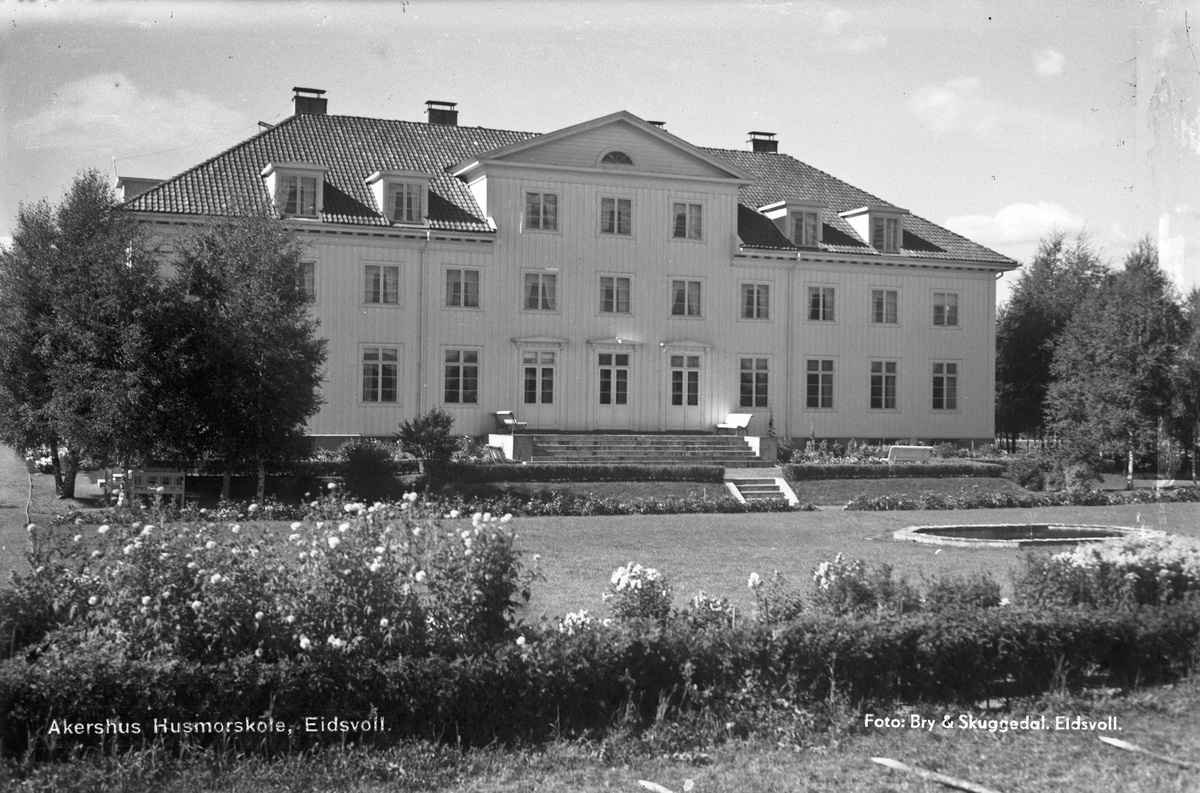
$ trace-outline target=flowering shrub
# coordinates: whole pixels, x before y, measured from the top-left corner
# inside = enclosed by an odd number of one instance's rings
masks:
[[[924,581],[922,607],[925,611],[940,612],[955,609],[993,608],[1002,605],[1000,584],[988,573],[975,573],[974,575],[962,577],[952,576],[944,576]]]
[[[101,640],[137,657],[164,656],[208,662],[246,655],[271,660],[343,653],[378,658],[477,646],[506,636],[517,604],[529,598],[528,586],[537,572],[523,574],[508,519],[477,513],[468,528],[446,529],[411,492],[397,505],[342,503],[331,496],[308,505],[328,519],[293,522],[288,530],[212,522],[100,525],[84,543],[82,533],[58,545],[45,541],[50,532],[34,527],[30,561],[35,573],[17,581],[16,591],[23,596],[36,593],[62,629],[51,640],[69,645],[87,638]]]
[[[601,626],[608,627],[613,621],[609,619],[598,620],[591,616],[585,608],[577,612],[568,613],[558,624],[558,632],[571,636]]]
[[[1015,579],[1015,593],[1021,601],[1034,605],[1086,606],[1116,608],[1144,605],[1165,605],[1200,597],[1200,543],[1185,537],[1127,538],[1078,545],[1072,550],[1052,555],[1028,554],[1024,557],[1025,568]]]
[[[736,609],[727,598],[709,595],[701,590],[692,599],[689,606],[680,615],[690,626],[697,628],[702,628],[710,626],[734,627],[736,620]]]
[[[612,591],[604,595],[617,620],[622,622],[648,620],[665,623],[670,615],[672,606],[672,590],[667,581],[657,569],[643,567],[632,562],[615,570],[611,577]]]
[[[857,496],[849,501],[842,509],[869,511],[935,509],[961,509],[1032,508],[1054,506],[1108,506],[1124,504],[1159,503],[1190,503],[1200,501],[1200,489],[1193,486],[1160,490],[1152,489],[1125,491],[1105,491],[1082,489],[1074,489],[1042,493],[1023,493],[989,492],[963,489],[957,496],[927,493],[915,496],[905,495]]]
[[[919,610],[922,602],[918,593],[903,577],[893,580],[891,565],[882,564],[869,568],[860,559],[848,563],[840,552],[834,560],[823,562],[813,570],[813,590],[810,600],[813,608],[836,616],[877,612],[907,613]]]
[[[757,573],[751,573],[747,585],[753,592],[756,601],[755,618],[757,622],[767,625],[776,625],[790,621],[803,612],[803,601],[800,591],[787,584],[782,574],[775,570],[773,576],[765,582]]]

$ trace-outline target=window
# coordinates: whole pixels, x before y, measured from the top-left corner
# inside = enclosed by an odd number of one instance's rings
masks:
[[[397,305],[399,301],[398,293],[399,281],[399,266],[365,265],[364,303]]]
[[[601,233],[605,234],[626,235],[632,235],[631,225],[632,199],[601,198]]]
[[[740,406],[744,408],[755,407],[765,408],[768,404],[768,358],[741,358],[740,363]]]
[[[817,247],[819,240],[819,213],[815,211],[799,211],[792,215],[793,226],[792,240],[795,245],[802,247]]]
[[[279,176],[280,189],[278,202],[282,208],[283,214],[304,217],[316,217],[317,180],[316,176],[305,176],[284,174]]]
[[[600,161],[602,164],[621,165],[632,166],[634,163],[629,155],[621,151],[613,151],[604,155]]]
[[[480,275],[478,270],[460,269],[447,269],[446,274],[446,307],[479,308],[480,304],[479,300],[480,294],[479,289]]]
[[[957,293],[941,292],[934,292],[933,297],[933,324],[937,326],[958,326],[959,322],[958,307],[958,297]]]
[[[523,308],[527,310],[534,310],[555,311],[557,306],[556,293],[557,275],[550,273],[525,273],[524,278],[524,293]]]
[[[619,313],[626,314],[631,313],[631,278],[614,276],[600,276],[600,312],[605,313]]]
[[[671,406],[698,406],[700,356],[686,355],[670,355],[671,379]]]
[[[629,362],[630,356],[626,353],[599,353],[598,357],[600,390],[599,395],[599,405],[624,405],[628,404]]]
[[[898,324],[898,290],[874,289],[871,292],[871,322],[878,324]]]
[[[303,299],[310,301],[315,300],[315,262],[309,261],[299,263],[298,274],[298,289]]]
[[[809,287],[809,308],[808,319],[814,321],[834,321],[834,305],[835,289],[831,287]]]
[[[672,280],[672,299],[671,316],[690,316],[697,317],[701,316],[700,300],[701,296],[701,281]]]
[[[524,404],[553,404],[554,400],[555,359],[557,354],[552,351],[534,351],[523,351],[522,356],[524,383]]]
[[[834,361],[830,359],[809,359],[806,363],[806,407],[810,409],[833,409],[833,391]]]
[[[397,403],[398,361],[398,347],[388,347],[368,346],[363,348],[362,375],[362,401],[376,403]]]
[[[881,218],[877,217],[872,219],[872,233],[871,244],[878,250],[893,253],[898,251],[900,247],[900,238],[901,230],[899,218]]]
[[[673,203],[673,238],[699,240],[702,236],[702,208],[701,204]]]
[[[444,402],[451,404],[478,404],[478,350],[445,350],[444,379]]]
[[[526,217],[525,222],[526,228],[540,230],[557,231],[557,205],[558,195],[551,193],[529,192],[526,195]]]
[[[769,311],[770,301],[769,297],[770,289],[769,284],[741,284],[741,319],[757,319],[764,320],[769,319]]]
[[[424,184],[404,183],[394,183],[388,185],[388,200],[387,215],[393,222],[404,223],[421,223],[423,219],[422,205],[425,188]]]
[[[957,410],[957,378],[958,372],[957,363],[943,362],[934,362],[933,367],[932,398],[932,410]]]
[[[872,361],[870,365],[870,409],[896,409],[897,363],[893,361]]]

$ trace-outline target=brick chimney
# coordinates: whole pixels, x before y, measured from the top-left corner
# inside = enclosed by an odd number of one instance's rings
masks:
[[[327,99],[322,96],[325,90],[300,87],[294,87],[294,115],[304,114],[323,115],[327,113]]]
[[[426,100],[427,123],[451,126],[457,126],[458,120],[458,112],[456,109],[456,103],[433,100]]]
[[[757,152],[777,153],[778,149],[778,141],[775,140],[775,133],[759,131],[751,131],[747,134],[751,136],[749,141],[752,146],[752,151]]]

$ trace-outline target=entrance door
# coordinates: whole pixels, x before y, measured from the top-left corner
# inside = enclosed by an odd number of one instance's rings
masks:
[[[667,426],[671,429],[701,429],[703,425],[703,408],[700,397],[701,387],[701,356],[697,354],[670,354],[669,359],[668,404]]]
[[[522,409],[518,418],[528,423],[530,429],[556,429],[558,425],[558,414],[557,409],[560,395],[557,391],[556,375],[557,353],[553,351],[539,350],[524,350],[522,354]]]
[[[596,408],[596,429],[626,429],[630,428],[629,407],[630,365],[630,354],[626,353],[598,352],[597,357],[597,368],[598,400]]]

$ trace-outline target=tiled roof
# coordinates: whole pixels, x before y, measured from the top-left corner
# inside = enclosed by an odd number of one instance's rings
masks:
[[[326,166],[322,221],[338,224],[388,226],[363,179],[378,170],[411,170],[432,175],[427,213],[432,229],[487,233],[492,231],[468,187],[445,171],[448,167],[504,146],[537,137],[534,133],[346,116],[301,114],[292,117],[128,201],[125,207],[137,211],[216,216],[259,204],[267,198],[261,172],[269,163],[296,162]],[[738,229],[743,244],[751,248],[796,250],[795,246],[756,208],[780,201],[802,199],[823,201],[831,210],[824,222],[823,251],[879,256],[838,213],[868,205],[895,206],[784,154],[704,148],[707,153],[751,174],[756,181],[741,188]],[[1011,260],[915,215],[907,215],[902,257],[963,260],[1015,265]]]

